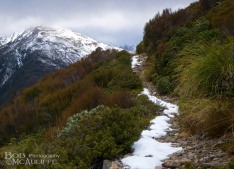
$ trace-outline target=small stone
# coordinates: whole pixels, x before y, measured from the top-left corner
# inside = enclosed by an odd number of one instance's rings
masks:
[[[180,162],[179,164],[178,161],[175,160],[171,161],[173,160],[167,160],[161,165],[164,167],[174,169],[180,166]]]
[[[166,160],[162,165],[163,167],[170,168],[172,169],[177,168],[187,163],[191,162],[192,161],[186,158],[182,158],[184,159],[172,160]]]
[[[191,146],[187,146],[186,149],[189,150],[193,148]]]
[[[222,157],[226,155],[225,153],[221,153],[217,154],[217,157]]]
[[[204,157],[199,160],[201,162],[206,162],[211,160],[213,158],[208,157]]]
[[[112,162],[110,168],[108,169],[124,169],[122,168],[127,169],[129,168],[127,167],[123,167],[123,166],[120,162],[119,160],[116,160]]]
[[[144,157],[154,157],[151,155],[147,155]]]
[[[165,142],[174,142],[174,138],[170,137],[166,137],[165,140]]]
[[[218,158],[214,158],[213,161],[218,161],[220,159]]]
[[[177,152],[178,157],[179,156],[181,156],[186,152],[184,150],[181,150]]]
[[[189,153],[188,156],[188,158],[191,159],[189,160],[194,159],[194,154],[193,153]]]
[[[210,154],[210,158],[216,158],[218,156],[216,154],[212,154],[211,156]]]
[[[184,158],[178,161],[182,164],[185,164],[191,162],[191,160],[186,158]]]
[[[112,162],[108,160],[104,160],[103,162],[103,166],[102,169],[110,169]]]
[[[219,167],[226,166],[229,164],[226,162],[222,163],[218,162],[214,161],[216,162],[203,163],[202,166],[203,167]]]

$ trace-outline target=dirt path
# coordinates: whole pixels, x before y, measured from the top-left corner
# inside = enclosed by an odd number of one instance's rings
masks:
[[[229,161],[234,160],[234,156],[225,152],[221,149],[224,144],[234,138],[229,136],[216,139],[211,139],[203,135],[197,135],[193,136],[188,134],[181,131],[178,124],[177,117],[171,118],[169,122],[171,125],[171,130],[168,131],[166,136],[157,139],[157,141],[164,143],[172,142],[174,147],[182,147],[183,150],[173,154],[169,155],[169,158],[165,160],[162,165],[164,167],[156,167],[155,169],[182,168],[187,165],[191,164],[197,168],[205,167],[208,168],[227,166]],[[155,87],[152,83],[147,81],[144,75],[144,71],[146,67],[146,63],[147,55],[139,55],[138,60],[141,64],[137,65],[133,70],[134,72],[138,74],[145,88],[148,88],[151,94],[164,101],[176,104],[178,103],[178,98],[173,98],[166,96],[160,96],[157,91]],[[125,169],[119,159],[115,161],[110,163],[108,169]]]
[[[178,99],[176,98],[169,97],[167,96],[163,96],[159,94],[158,93],[156,89],[155,85],[154,85],[150,82],[147,81],[144,75],[144,71],[147,66],[146,62],[147,56],[144,54],[140,55],[139,54],[139,59],[141,63],[141,65],[136,66],[133,70],[137,75],[138,73],[138,75],[142,82],[144,87],[149,89],[153,95],[154,95],[158,98],[167,102],[174,103],[172,104],[176,104],[178,103]]]
[[[172,126],[172,130],[168,132],[168,134],[160,139],[161,142],[171,142],[177,147],[183,147],[183,151],[178,152],[171,155],[168,159],[164,160],[163,168],[177,168],[189,163],[190,163],[197,167],[206,167],[210,168],[222,166],[227,166],[229,161],[234,160],[233,156],[223,151],[222,151],[221,147],[233,138],[229,136],[216,139],[211,139],[203,135],[201,136],[196,135],[192,136],[182,132],[179,128],[177,119],[176,118],[171,118],[170,122],[169,122]],[[138,74],[143,83],[144,87],[148,88],[152,94],[161,99],[171,103],[178,104],[178,98],[171,98],[167,96],[160,96],[157,91],[155,87],[152,83],[147,81],[144,75],[144,71],[147,65],[146,63],[147,55],[139,55],[139,59],[141,62],[141,64],[134,68],[134,72]]]

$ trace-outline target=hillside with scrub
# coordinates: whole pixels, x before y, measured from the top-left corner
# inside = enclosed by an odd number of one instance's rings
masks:
[[[191,134],[207,135],[211,137],[220,137],[226,135],[233,135],[234,123],[234,48],[234,24],[233,20],[234,14],[234,0],[199,0],[201,1],[192,3],[189,7],[173,12],[169,9],[165,9],[162,14],[158,14],[145,25],[144,32],[144,36],[142,41],[137,47],[137,53],[147,53],[148,57],[147,63],[147,67],[144,73],[148,81],[151,81],[157,88],[158,92],[164,95],[170,95],[179,98],[179,108],[180,112],[179,119],[179,124],[183,132]],[[232,154],[234,153],[234,142],[230,141],[224,146],[225,150]]]
[[[46,153],[53,154],[60,154],[61,158],[58,165],[46,165],[46,168],[71,168],[78,167],[83,169],[92,167],[97,168],[102,164],[103,159],[112,159],[131,151],[131,146],[135,140],[139,137],[141,132],[149,122],[161,108],[153,104],[144,96],[137,96],[142,89],[142,85],[140,79],[133,72],[131,68],[131,55],[125,51],[104,51],[99,48],[87,57],[70,66],[66,69],[62,69],[43,78],[36,84],[28,88],[18,95],[0,111],[0,134],[1,154],[5,152]],[[32,168],[41,168],[41,165],[23,165],[10,166],[4,165],[5,168],[17,167]],[[0,158],[4,162],[4,155]]]

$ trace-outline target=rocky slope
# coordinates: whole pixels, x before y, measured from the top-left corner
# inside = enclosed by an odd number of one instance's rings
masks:
[[[75,62],[94,51],[99,47],[104,50],[111,49],[115,49],[120,50],[120,49],[98,42],[95,40],[85,36],[78,33],[73,32],[69,30],[60,28],[51,28],[40,26],[33,28],[31,28],[21,33],[16,33],[9,37],[0,38],[0,104],[6,101],[11,96],[15,93],[27,86],[31,85],[37,81],[41,77],[55,70],[66,67],[70,64]]]

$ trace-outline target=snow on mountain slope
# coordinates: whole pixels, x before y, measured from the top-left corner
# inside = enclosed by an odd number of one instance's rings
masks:
[[[25,59],[29,59],[35,52],[39,53],[44,56],[35,58],[41,61],[42,63],[53,66],[58,68],[66,66],[77,61],[83,57],[89,54],[95,50],[99,47],[103,49],[103,50],[112,49],[120,50],[120,48],[113,47],[99,42],[93,39],[67,29],[59,28],[53,28],[38,26],[39,27],[32,28],[20,33],[15,33],[11,36],[3,38],[0,38],[0,50],[3,55],[0,59],[0,88],[6,82],[17,69],[23,66]]]
[[[33,84],[43,76],[58,69],[67,67],[68,65],[77,61],[94,51],[98,48],[102,48],[104,50],[111,49],[122,50],[119,48],[113,47],[97,41],[93,39],[78,33],[73,32],[73,31],[61,28],[53,28],[38,26],[39,27],[30,28],[23,32],[13,34],[12,36],[0,38],[0,105],[13,95],[13,94],[22,89]]]
[[[2,45],[7,44],[7,43],[15,40],[21,33],[14,33],[10,36],[4,37],[0,37],[0,45]]]

